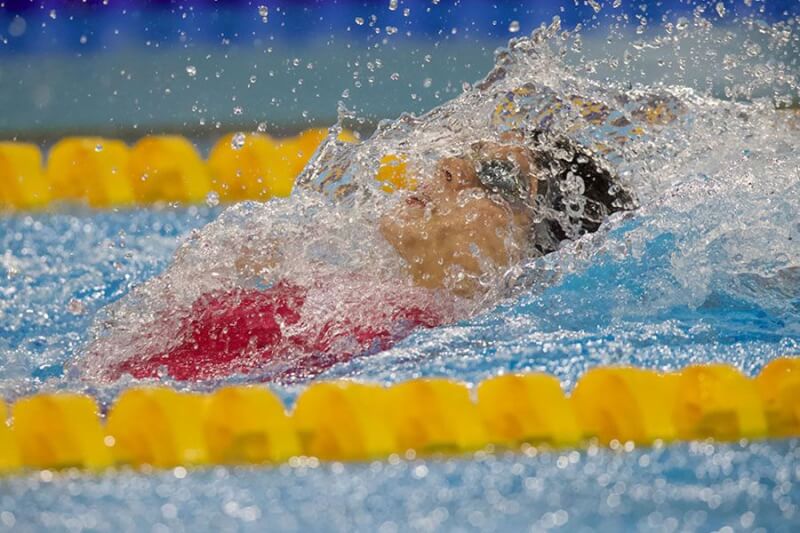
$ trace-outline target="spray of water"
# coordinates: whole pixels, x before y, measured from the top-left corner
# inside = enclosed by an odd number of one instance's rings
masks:
[[[795,25],[746,22],[742,31],[754,34],[735,50],[728,35],[697,13],[694,19],[667,23],[663,36],[634,42],[618,55],[597,62],[584,59],[580,31],[563,31],[558,20],[498,51],[494,68],[480,83],[466,87],[460,96],[422,116],[407,115],[382,123],[370,138],[354,146],[335,141],[338,131],[357,118],[342,107],[339,122],[300,177],[291,199],[231,206],[215,222],[192,234],[179,249],[170,268],[102,312],[95,323],[92,342],[79,362],[86,378],[101,379],[109,365],[147,354],[167,351],[179,342],[180,327],[195,300],[208,293],[242,287],[262,288],[283,280],[312,288],[300,324],[289,326],[294,334],[310,333],[326,324],[374,320],[376,302],[384,301],[387,294],[422,302],[451,322],[486,310],[507,298],[533,298],[568,274],[602,263],[636,261],[647,255],[652,243],[670,241],[667,272],[638,271],[636,283],[617,280],[602,298],[618,317],[669,308],[708,306],[726,298],[772,310],[784,319],[787,330],[796,332],[800,301],[800,166],[798,120],[783,108],[797,93],[798,81],[780,55],[798,47]],[[552,132],[581,146],[617,176],[616,186],[633,192],[639,210],[610,216],[600,232],[564,244],[551,255],[532,254],[504,268],[489,268],[477,279],[483,290],[466,299],[447,290],[415,288],[404,261],[379,233],[380,218],[389,214],[403,194],[389,193],[374,179],[385,157],[401,158],[419,181],[435,173],[438,160],[467,153],[476,142],[499,141],[508,133],[523,129]],[[702,57],[722,67],[708,74],[704,89],[685,81],[697,61],[678,63],[674,78],[646,84],[643,64],[660,63],[676,46],[693,44],[702,50]],[[260,376],[281,371],[295,357],[288,346],[279,366],[259,369]],[[561,183],[580,200],[583,184],[578,178]],[[713,97],[720,78],[738,80],[724,86],[726,101]],[[754,49],[771,49],[774,60],[758,63]],[[569,159],[552,140],[548,148],[555,161]],[[585,201],[570,204],[576,218],[584,215]],[[544,318],[532,317],[527,329],[536,329]],[[605,73],[624,70],[614,83]]]

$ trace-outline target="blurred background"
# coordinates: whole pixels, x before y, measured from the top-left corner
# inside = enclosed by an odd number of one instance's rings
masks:
[[[641,81],[679,82],[724,96],[736,73],[726,72],[726,79],[709,79],[705,62],[722,60],[694,54],[686,41],[660,53],[639,47],[633,63],[620,70],[614,63],[639,40],[703,17],[723,36],[726,25],[745,26],[727,46],[736,50],[750,46],[763,65],[763,55],[773,53],[784,68],[798,70],[799,45],[795,44],[775,52],[759,45],[760,24],[798,24],[799,0],[650,1],[600,0],[459,1],[455,0],[226,0],[92,0],[54,1],[0,0],[0,138],[44,142],[69,134],[95,134],[133,140],[149,133],[181,132],[197,139],[217,137],[224,132],[261,130],[280,135],[335,122],[340,103],[364,119],[360,127],[367,132],[379,119],[397,117],[402,111],[421,113],[461,92],[463,85],[481,79],[491,68],[494,50],[512,37],[526,34],[558,15],[565,30],[580,26],[584,44],[570,60],[582,65],[592,63],[597,76],[635,76]],[[677,48],[690,60],[676,63]]]

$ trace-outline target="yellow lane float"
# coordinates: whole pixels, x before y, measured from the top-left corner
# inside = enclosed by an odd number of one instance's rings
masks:
[[[546,374],[510,374],[488,379],[482,382],[477,389],[478,399],[477,405],[491,442],[509,445],[518,445],[522,443],[539,444],[544,443],[560,446],[577,444],[581,439],[581,435],[574,412],[563,392],[560,382],[554,377]]]
[[[135,201],[140,204],[163,202],[199,203],[205,199],[211,187],[205,164],[196,149],[186,138],[178,136],[149,136],[141,139],[131,148],[129,171]]]
[[[722,364],[690,366],[670,378],[674,391],[673,421],[677,437],[682,440],[713,438],[719,440],[733,440],[744,437],[750,438],[767,436],[767,426],[761,399],[754,381],[747,378],[735,368]]]
[[[239,132],[227,135],[216,143],[209,154],[208,165],[211,176],[211,186],[222,201],[237,201],[249,199],[266,200],[276,195],[276,191],[285,192],[287,188],[291,191],[294,176],[292,176],[285,162],[281,160],[281,154],[275,141],[267,135],[257,133],[247,134]]]
[[[105,441],[103,431],[94,400],[85,395],[61,393],[49,395],[37,395],[22,399],[15,403],[13,409],[13,429],[19,448],[22,465],[37,468],[55,468],[76,467],[92,469],[100,469],[112,465],[111,455]]]
[[[402,155],[389,154],[382,157],[379,163],[379,167],[375,179],[382,184],[381,188],[386,192],[392,192],[405,189],[414,190],[417,184],[415,180],[409,176],[407,158]]]
[[[107,433],[112,440],[114,457],[117,463],[133,465],[151,465],[157,467],[169,467],[179,465],[195,465],[207,463],[208,457],[202,422],[207,400],[201,395],[181,393],[165,388],[131,389],[121,394],[108,416]]]
[[[465,385],[449,380],[432,378],[434,379],[419,379],[395,385],[388,389],[388,409],[389,419],[395,431],[400,450],[412,449],[424,453],[467,451],[479,449],[488,443],[488,438],[476,404],[472,402],[469,391]]]
[[[209,154],[208,163],[210,173],[212,177],[212,188],[219,196],[222,201],[237,201],[249,199],[264,200],[275,197],[290,197],[297,176],[305,166],[320,144],[328,135],[328,129],[310,129],[292,138],[276,140],[266,134],[256,133],[249,134],[241,132],[227,135],[216,143]],[[352,142],[355,138],[348,132],[343,132],[338,138],[344,142]]]
[[[93,207],[123,206],[132,204],[134,200],[133,188],[129,178],[129,150],[126,144],[121,141],[101,138],[87,137],[85,138],[67,138],[60,141],[51,148],[48,157],[46,174],[54,200],[69,200],[86,201]]]
[[[795,436],[800,435],[800,359],[792,358],[779,358],[767,364],[755,380],[756,386],[762,399],[769,435],[774,436]]]
[[[0,473],[11,471],[20,468],[22,464],[20,458],[19,449],[16,438],[7,424],[8,414],[5,402],[0,399]]]
[[[292,177],[296,177],[303,169],[315,152],[321,143],[328,136],[328,130],[321,128],[315,128],[304,131],[295,137],[279,141],[278,145],[281,155],[281,160],[286,166],[289,173]]]
[[[38,147],[28,143],[0,142],[0,209],[18,208],[23,209],[30,209],[45,206],[50,200],[50,188],[44,176],[42,165],[42,157]]]
[[[478,385],[474,399],[465,384],[441,378],[417,379],[388,387],[351,382],[321,382],[312,384],[299,395],[291,414],[275,394],[260,386],[228,386],[208,395],[184,393],[165,388],[141,388],[125,390],[113,404],[103,426],[93,399],[80,394],[40,394],[18,400],[13,406],[11,425],[0,425],[0,472],[12,472],[24,468],[101,468],[111,465],[149,465],[160,468],[216,464],[275,464],[301,455],[339,461],[373,460],[413,450],[420,454],[461,453],[479,450],[490,444],[511,448],[521,444],[571,446],[588,441],[646,444],[659,441],[800,436],[800,359],[782,358],[769,363],[755,379],[749,379],[733,367],[720,364],[690,366],[678,372],[662,374],[648,370],[624,367],[595,368],[584,373],[567,399],[554,376],[532,373],[491,377]],[[0,402],[0,418],[6,419],[5,403]]]
[[[296,178],[329,133],[327,129],[312,128],[290,138],[276,139],[261,133],[232,133],[223,137],[213,146],[207,161],[203,160],[194,145],[186,138],[174,135],[154,135],[141,138],[131,149],[122,141],[97,137],[71,137],[60,140],[49,150],[46,167],[42,168],[42,154],[36,145],[13,142],[0,142],[0,209],[30,209],[46,207],[53,200],[86,202],[93,207],[108,207],[165,202],[200,203],[207,199],[209,193],[216,193],[220,201],[265,200],[275,197],[289,197]],[[401,169],[393,169],[387,174],[391,191],[407,182]],[[354,143],[358,140],[350,131],[342,131],[336,139],[341,142]]]
[[[672,440],[675,436],[671,410],[672,400],[671,388],[666,377],[644,369],[622,367],[593,368],[581,376],[570,399],[585,437],[595,437],[602,443],[606,444],[613,440],[646,444],[659,440]]]
[[[354,460],[384,457],[397,450],[397,444],[395,434],[387,419],[388,410],[386,389],[378,386],[347,382],[313,384],[301,394],[297,401],[292,417],[306,454],[329,460]]]
[[[209,397],[203,427],[210,462],[225,464],[255,464],[269,462],[280,462],[301,454],[301,450],[295,429],[278,397],[264,387],[229,386],[221,388]]]

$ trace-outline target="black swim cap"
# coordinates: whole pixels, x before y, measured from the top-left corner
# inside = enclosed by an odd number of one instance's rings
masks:
[[[539,179],[536,201],[537,219],[534,229],[534,247],[543,255],[557,250],[561,242],[567,239],[574,240],[587,233],[595,232],[609,215],[616,212],[635,209],[636,205],[633,195],[623,187],[617,175],[610,170],[610,165],[597,154],[567,137],[542,130],[532,130],[525,135],[533,153]]]

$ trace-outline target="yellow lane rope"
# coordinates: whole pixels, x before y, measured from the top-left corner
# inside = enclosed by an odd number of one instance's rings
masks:
[[[38,145],[16,142],[0,142],[0,210],[27,210],[47,207],[52,202],[65,201],[84,202],[95,208],[153,204],[157,202],[199,203],[214,194],[219,201],[258,200],[289,196],[296,177],[328,134],[328,129],[308,129],[293,138],[275,139],[265,134],[232,133],[220,139],[211,150],[207,161],[203,160],[195,146],[182,136],[162,135],[144,137],[130,147],[122,141],[97,137],[71,137],[60,140],[48,151],[45,162]],[[338,140],[355,143],[356,139],[350,132],[342,132]]]
[[[276,464],[298,456],[337,461],[374,460],[414,450],[416,455],[453,454],[475,451],[491,446],[512,449],[522,445],[572,447],[592,441],[607,445],[644,445],[709,438],[723,441],[777,437],[800,436],[800,358],[784,358],[772,361],[752,380],[731,366],[720,364],[690,366],[673,374],[628,367],[604,367],[587,370],[568,397],[555,377],[538,373],[503,375],[485,380],[472,390],[462,383],[442,378],[417,379],[388,387],[346,381],[313,383],[300,394],[292,411],[288,412],[277,396],[264,386],[227,386],[207,395],[179,392],[166,388],[132,388],[121,393],[103,420],[92,398],[74,393],[37,394],[14,402],[8,424],[0,424],[0,470],[79,468],[97,470],[118,465],[168,467],[228,464]],[[8,418],[5,404],[0,401],[0,417]]]

